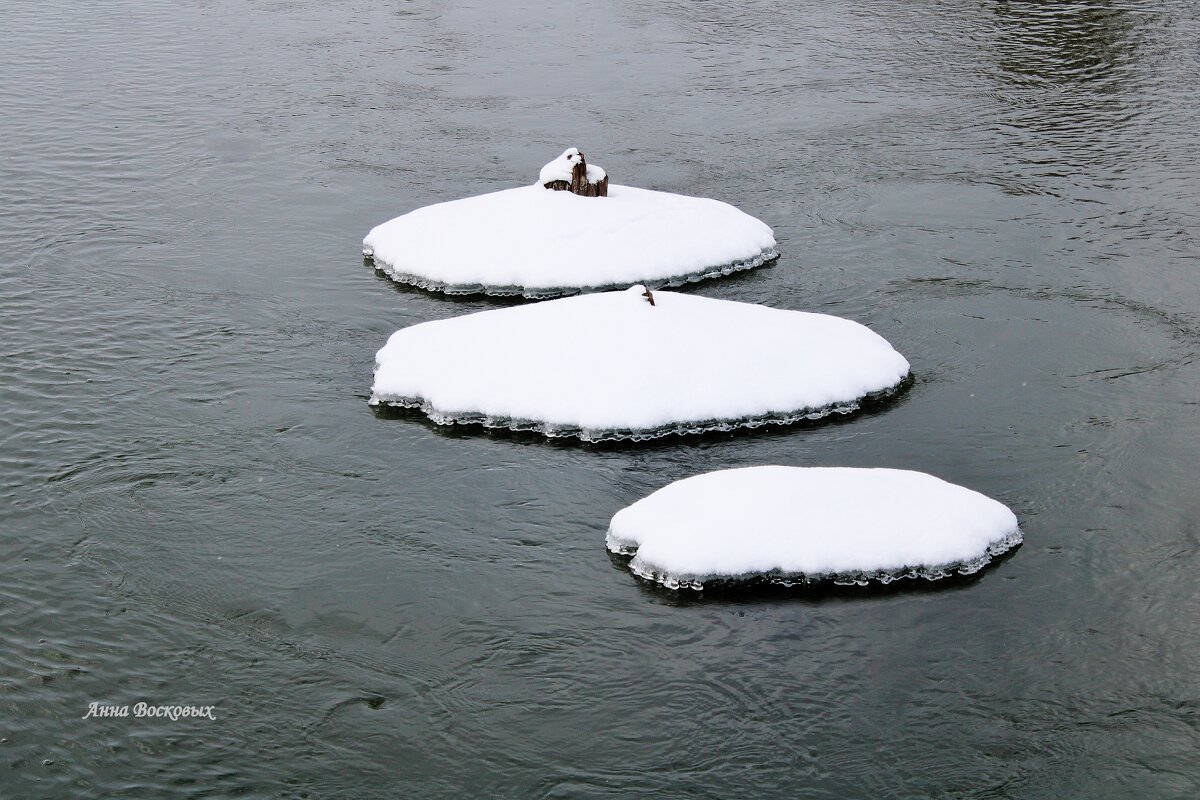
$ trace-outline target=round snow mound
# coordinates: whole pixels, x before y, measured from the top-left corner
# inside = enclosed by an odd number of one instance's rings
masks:
[[[395,281],[453,294],[519,295],[542,297],[626,287],[638,283],[669,287],[759,266],[778,257],[771,227],[728,204],[715,200],[614,185],[605,198],[581,197],[566,191],[551,191],[537,184],[424,207],[377,226],[364,239],[362,252]]]
[[[415,325],[396,332],[377,354],[372,402],[419,408],[438,424],[473,423],[593,441],[612,439],[647,439],[671,433],[689,433],[790,422],[857,410],[863,398],[891,394],[907,379],[910,365],[887,341],[860,324],[840,318],[660,291],[648,294],[641,285],[624,291],[586,295],[489,311]]]
[[[615,514],[605,541],[609,550],[626,555],[635,554],[629,566],[635,574],[670,588],[703,588],[705,584],[760,580],[788,585],[831,579],[838,583],[864,585],[872,579],[885,583],[904,577],[942,578],[955,573],[970,575],[1022,541],[1016,517],[1005,505],[976,492],[920,472],[890,469],[819,468],[764,466],[707,473],[672,483]]]

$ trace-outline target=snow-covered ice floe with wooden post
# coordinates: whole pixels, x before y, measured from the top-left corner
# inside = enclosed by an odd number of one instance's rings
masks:
[[[378,354],[371,402],[418,408],[438,424],[477,423],[490,427],[537,431],[551,437],[574,436],[584,440],[647,439],[673,433],[691,433],[792,422],[854,412],[866,398],[885,396],[901,388],[909,374],[909,363],[886,340],[856,322],[827,315],[784,310],[665,291],[651,291],[639,285],[622,292],[598,293],[488,311],[414,325],[394,333]]]
[[[374,227],[363,241],[363,254],[395,281],[452,294],[520,295],[535,298],[627,287],[640,282],[656,287],[674,286],[760,266],[779,257],[771,227],[724,202],[609,183],[606,171],[586,162],[581,152],[572,147],[542,169],[536,184],[423,207]]]
[[[606,544],[610,551],[633,556],[629,566],[635,574],[676,590],[757,580],[788,585],[826,580],[864,585],[873,579],[884,583],[907,576],[934,579],[979,571],[994,557],[1022,543],[1017,517],[1003,504],[974,491],[919,472],[890,469],[819,468],[764,466],[711,472],[672,483],[618,512],[611,521]]]

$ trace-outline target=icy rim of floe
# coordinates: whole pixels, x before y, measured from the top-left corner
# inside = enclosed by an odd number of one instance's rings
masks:
[[[872,581],[886,585],[898,580],[921,578],[932,582],[956,575],[968,576],[979,572],[995,558],[1022,544],[1023,536],[1019,529],[990,544],[985,553],[972,560],[935,566],[906,567],[894,570],[856,571],[820,574],[788,573],[778,570],[762,573],[749,573],[743,576],[713,575],[671,574],[642,563],[636,555],[638,547],[621,541],[615,537],[610,529],[606,536],[606,546],[609,551],[622,556],[633,556],[628,568],[637,576],[672,590],[690,589],[700,591],[705,589],[746,587],[764,583],[786,587],[806,586],[830,581],[839,586],[868,586]]]
[[[766,248],[756,256],[701,270],[665,278],[643,278],[630,281],[582,286],[542,287],[526,287],[517,285],[497,286],[478,283],[464,284],[454,284],[399,270],[385,260],[375,257],[371,248],[363,248],[363,255],[373,263],[374,267],[395,282],[414,286],[428,291],[439,292],[450,295],[474,295],[481,294],[497,297],[508,297],[519,296],[528,299],[539,300],[580,294],[622,289],[641,284],[651,289],[674,288],[763,266],[778,259],[781,255],[776,248]]]
[[[785,426],[806,420],[815,421],[837,414],[848,415],[861,410],[864,405],[882,401],[900,393],[913,382],[911,371],[892,386],[865,395],[855,400],[791,412],[773,413],[751,417],[678,422],[650,429],[593,429],[529,419],[519,419],[476,412],[446,413],[438,410],[430,402],[420,398],[392,397],[373,394],[369,401],[372,406],[385,405],[419,410],[438,425],[477,424],[493,429],[504,429],[515,432],[536,432],[551,438],[575,437],[584,442],[645,441],[671,435],[687,435],[748,429],[774,425]]]

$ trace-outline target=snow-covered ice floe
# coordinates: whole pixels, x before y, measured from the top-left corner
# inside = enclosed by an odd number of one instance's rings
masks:
[[[1017,518],[1006,506],[979,493],[923,473],[891,469],[817,468],[763,466],[712,472],[677,481],[619,511],[611,521],[606,543],[610,551],[634,556],[629,567],[637,575],[674,589],[748,581],[764,581],[789,585],[830,579],[846,585],[913,577],[932,579],[977,572],[996,556],[1022,543]]]
[[[415,325],[395,332],[377,355],[372,402],[419,408],[437,423],[471,423],[595,441],[609,439],[647,439],[671,433],[691,433],[798,421],[857,410],[865,398],[886,396],[905,384],[910,365],[886,340],[858,323],[835,317],[661,291],[652,292],[653,306],[641,285],[623,291],[592,294],[482,312]]]
[[[567,191],[551,191],[538,184],[427,206],[374,227],[363,241],[363,254],[372,258],[375,266],[396,281],[453,294],[521,295],[538,298],[646,284],[656,287],[678,285],[760,266],[778,257],[771,227],[724,202],[618,185],[609,185],[607,197],[582,197]],[[601,178],[604,171],[589,166]]]

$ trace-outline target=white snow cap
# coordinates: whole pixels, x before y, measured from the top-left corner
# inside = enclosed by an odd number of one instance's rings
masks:
[[[363,253],[394,280],[448,293],[477,293],[539,297],[628,286],[642,282],[676,285],[760,266],[778,257],[771,227],[721,201],[610,184],[606,199],[587,198],[565,191],[548,191],[538,184],[423,207],[377,226],[364,238]],[[542,171],[542,180],[552,164],[568,163],[570,150]],[[569,165],[563,179],[570,180]]]
[[[545,165],[539,173],[538,185],[543,186],[550,181],[561,180],[571,182],[574,165],[579,163],[582,157],[580,151],[573,147],[567,149],[557,158]],[[589,181],[594,182],[604,178],[605,172],[597,167],[593,169],[592,165],[588,165],[587,176]]]
[[[969,574],[983,568],[992,558],[1022,542],[1016,517],[1006,506],[981,494],[923,473],[892,469],[812,468],[763,466],[706,473],[672,483],[618,512],[612,519],[607,538],[608,550],[635,555],[629,566],[637,574],[672,588],[702,588],[705,582],[760,578],[785,584],[830,578],[842,583],[864,583],[871,578],[886,582],[901,577],[942,578],[954,572]]]
[[[539,185],[557,180],[570,181],[574,164],[578,162],[579,152],[576,148],[568,148],[562,155],[545,165],[540,171],[538,181]]]
[[[628,438],[644,439],[676,432],[696,432],[792,421],[855,410],[864,396],[895,390],[909,374],[909,364],[887,341],[858,323],[827,315],[799,312],[657,290],[652,307],[639,284],[623,292],[593,294],[483,312],[415,325],[396,332],[379,352],[371,402],[418,407],[438,423],[469,422],[592,440]]]

